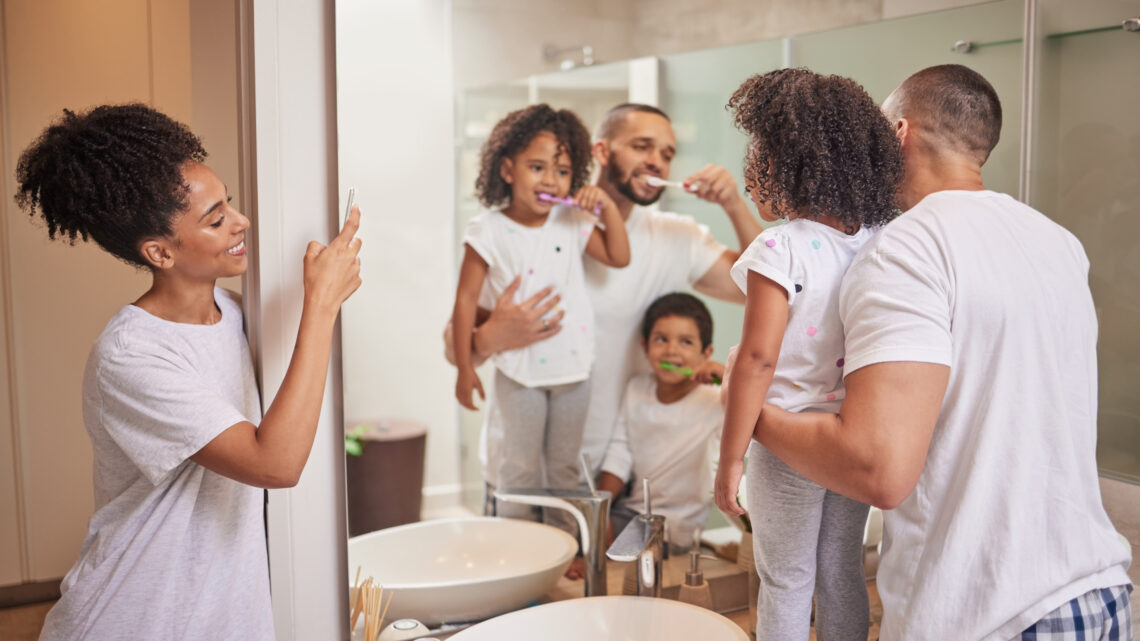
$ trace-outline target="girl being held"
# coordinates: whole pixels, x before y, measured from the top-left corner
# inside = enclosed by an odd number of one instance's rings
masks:
[[[862,561],[862,538],[869,507],[827,490],[795,472],[750,437],[765,401],[789,411],[836,412],[843,398],[844,335],[838,307],[840,283],[855,254],[871,235],[869,228],[887,223],[897,212],[893,198],[902,174],[901,154],[892,128],[868,94],[850,79],[787,68],[747,79],[729,100],[737,126],[750,135],[745,167],[746,185],[763,219],[772,222],[785,216],[791,222],[768,229],[755,239],[732,269],[731,276],[747,297],[741,343],[727,381],[727,404],[715,493],[717,507],[729,514],[744,513],[735,501],[748,449],[748,509],[753,525],[753,541],[760,582],[757,640],[807,640],[813,592],[817,601],[817,636],[821,639],[867,639],[869,611]]]
[[[494,354],[495,382],[488,414],[503,423],[499,470],[490,471],[498,488],[575,488],[578,482],[577,456],[580,448],[589,392],[589,376],[594,354],[593,311],[586,293],[581,254],[615,268],[628,265],[631,253],[623,221],[613,201],[598,187],[587,184],[591,159],[590,135],[575,113],[538,104],[510,113],[496,125],[483,148],[476,190],[480,202],[489,209],[468,222],[453,315],[453,341],[457,370],[456,397],[464,407],[474,410],[473,393],[486,397],[474,368],[471,337],[479,308],[490,310],[499,296],[517,278],[522,279],[516,295],[521,302],[549,285],[560,295],[564,313],[561,330],[537,344]],[[573,522],[557,509],[546,513],[545,520],[573,532]],[[527,518],[531,509],[502,503],[499,514]]]

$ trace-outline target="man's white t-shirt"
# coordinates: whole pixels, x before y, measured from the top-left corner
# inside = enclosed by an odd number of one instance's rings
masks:
[[[877,586],[883,602],[882,640],[1010,639],[1049,612],[1091,589],[1127,584],[1130,551],[1119,539],[1102,506],[1095,457],[1097,418],[1096,317],[1088,284],[1088,259],[1076,237],[1040,213],[1006,195],[988,191],[942,191],[930,195],[882,230],[858,255],[843,280],[839,309],[846,332],[846,374],[879,362],[926,362],[950,366],[950,378],[921,476],[915,489],[898,508],[884,512],[884,542]]]
[[[628,383],[621,411],[602,469],[625,481],[634,480],[630,496],[620,500],[619,504],[641,514],[644,504],[644,491],[640,478],[649,478],[653,513],[666,516],[667,539],[673,544],[684,547],[692,546],[694,530],[706,524],[713,497],[714,463],[719,457],[719,443],[724,414],[719,399],[719,389],[709,385],[699,385],[683,398],[667,405],[656,398],[657,381],[652,373],[634,376]]]
[[[563,330],[550,338],[519,349],[498,352],[493,357],[494,364],[503,374],[522,385],[530,387],[565,384],[588,379],[592,365],[595,324],[583,276],[583,258],[587,243],[595,227],[596,218],[578,209],[559,205],[553,207],[542,227],[522,226],[499,211],[487,211],[468,221],[464,241],[487,263],[487,273],[478,304],[488,310],[493,309],[498,298],[517,276],[522,276],[515,302],[522,302],[545,287],[552,286],[560,296],[565,315],[562,320]]]
[[[854,234],[847,234],[827,225],[806,219],[795,219],[785,224],[765,230],[749,246],[732,268],[731,277],[745,295],[749,272],[755,272],[773,281],[786,292],[788,299],[788,318],[777,365],[768,391],[767,402],[789,411],[815,410],[835,412],[843,399],[844,334],[838,311],[839,284],[856,253],[869,240],[871,233],[864,227]]]
[[[40,640],[181,639],[274,639],[261,489],[220,476],[188,459],[227,428],[244,421],[261,422],[260,403],[240,308],[231,293],[215,288],[215,299],[223,318],[213,326],[166,322],[131,304],[116,313],[97,340],[87,362],[83,386],[83,417],[94,451],[95,510],[79,559],[61,583],[62,597],[48,613]]]
[[[712,236],[707,226],[696,223],[692,217],[658,211],[652,207],[634,206],[626,223],[631,253],[631,264],[621,269],[610,268],[585,255],[583,260],[587,294],[594,313],[594,361],[591,376],[591,393],[581,450],[588,455],[595,477],[605,456],[619,412],[626,384],[633,375],[651,372],[640,347],[640,327],[645,311],[655,299],[668,293],[689,290],[712,266],[727,249]],[[494,472],[498,440],[502,438],[502,426],[492,403],[485,416],[481,451],[485,452],[484,468],[486,481],[495,486]],[[573,326],[564,321],[561,334],[573,330]],[[570,312],[570,303],[564,303],[565,311]]]
[[[604,457],[616,423],[626,385],[633,375],[651,372],[640,346],[640,327],[645,312],[653,301],[665,294],[691,290],[693,284],[702,278],[727,249],[712,236],[707,226],[696,223],[692,217],[658,211],[647,207],[634,206],[626,223],[631,249],[631,264],[622,270],[611,269],[591,259],[585,260],[587,292],[592,302],[597,328],[595,343],[595,365],[582,448],[596,469]]]

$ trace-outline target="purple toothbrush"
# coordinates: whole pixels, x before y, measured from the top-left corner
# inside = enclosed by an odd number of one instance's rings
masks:
[[[556,197],[546,193],[538,193],[538,199],[546,202],[550,202],[562,204],[570,206],[578,207],[577,201],[570,197],[562,198]],[[599,202],[595,207],[593,211],[594,215],[600,215],[602,206]]]

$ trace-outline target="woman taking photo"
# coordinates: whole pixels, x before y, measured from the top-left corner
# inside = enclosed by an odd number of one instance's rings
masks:
[[[95,510],[78,560],[61,583],[62,597],[47,615],[41,639],[273,639],[262,489],[295,485],[313,445],[328,365],[334,323],[341,304],[359,287],[359,211],[354,210],[342,232],[326,247],[312,241],[304,255],[304,302],[296,346],[282,386],[263,416],[237,297],[215,285],[217,279],[243,274],[247,266],[245,235],[250,221],[230,205],[224,184],[203,162],[206,154],[198,138],[181,124],[144,105],[101,106],[81,115],[68,111],[24,151],[17,166],[17,204],[30,215],[44,220],[50,237],[91,240],[121,260],[151,272],[152,286],[137,300],[119,310],[92,347],[83,379],[83,417],[93,446]]]

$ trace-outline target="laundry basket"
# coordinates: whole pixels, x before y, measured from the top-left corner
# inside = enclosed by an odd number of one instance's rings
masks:
[[[347,500],[349,535],[354,536],[420,520],[427,426],[413,421],[396,419],[349,421],[345,425],[346,434],[355,432],[362,447],[360,455],[346,455]]]

